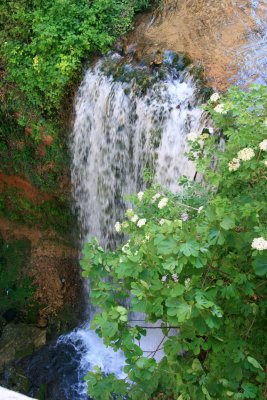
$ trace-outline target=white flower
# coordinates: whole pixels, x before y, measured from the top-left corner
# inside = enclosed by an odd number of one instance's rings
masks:
[[[187,221],[189,219],[189,215],[185,212],[181,214],[181,220],[183,221]]]
[[[218,104],[214,109],[214,111],[220,114],[226,114],[227,112],[227,110],[225,110],[224,104]]]
[[[266,161],[265,159],[264,164],[267,168],[267,160]]]
[[[187,137],[188,141],[196,141],[197,137],[198,139],[198,134],[196,132],[192,132],[188,134]]]
[[[259,148],[263,151],[267,151],[267,139],[264,140],[259,144]]]
[[[172,278],[174,282],[178,282],[178,276],[175,272],[173,275],[172,273]]]
[[[159,222],[160,225],[162,225],[166,222],[165,219],[161,219]]]
[[[164,197],[163,197],[158,204],[158,208],[160,209],[164,208],[167,204],[168,202],[168,198]]]
[[[214,128],[212,127],[208,127],[208,129],[211,135],[212,134],[214,133]]]
[[[240,160],[238,158],[234,158],[231,162],[228,163],[229,170],[230,172],[238,170],[240,166]]]
[[[202,211],[204,207],[202,205],[200,208],[199,206],[198,213],[202,213],[200,212]]]
[[[245,148],[243,149],[237,153],[237,155],[240,160],[247,161],[251,160],[255,155],[255,153],[253,149],[251,148]]]
[[[115,225],[115,229],[119,234],[121,231],[121,227],[122,227],[120,222],[116,222]]]
[[[137,216],[139,215],[134,214],[132,218],[130,220],[131,222],[136,223],[139,217]]]
[[[210,101],[213,102],[217,102],[218,101],[220,97],[219,93],[213,93],[211,97],[210,96]]]
[[[156,200],[161,197],[161,194],[160,193],[156,193],[152,198],[151,201],[152,199],[152,203],[155,203]]]
[[[201,134],[199,137],[199,139],[204,140],[208,139],[210,137],[209,134],[205,133]]]
[[[127,214],[125,215],[129,218],[132,218],[134,216],[134,212],[133,209],[128,209],[125,214]]]
[[[137,226],[140,228],[144,225],[146,224],[146,219],[141,219],[137,222]]]
[[[189,278],[188,277],[185,281],[185,285],[186,287],[190,286],[191,282],[191,279]]]
[[[262,237],[257,238],[253,239],[251,246],[254,249],[259,250],[257,251],[267,250],[267,240],[266,240]]]
[[[164,282],[166,282],[167,278],[167,276],[165,275],[163,276],[162,277],[161,281]]]
[[[143,201],[142,200],[144,193],[145,192],[139,192],[137,195],[137,196],[139,200],[139,201]]]
[[[129,249],[129,245],[127,242],[122,248],[122,252],[127,253]]]

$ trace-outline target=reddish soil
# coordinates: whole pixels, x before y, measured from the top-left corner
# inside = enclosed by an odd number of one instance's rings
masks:
[[[38,204],[51,199],[52,196],[46,193],[42,192],[41,192],[30,183],[24,179],[18,176],[12,175],[7,175],[1,172],[0,173],[0,192],[1,192],[8,188],[14,188],[21,192],[23,196],[27,197],[30,200],[34,203]]]
[[[0,219],[0,232],[5,240],[22,239],[28,239],[31,243],[31,253],[30,264],[26,274],[32,277],[36,286],[35,299],[45,306],[40,312],[39,326],[45,327],[50,315],[55,315],[62,309],[63,305],[77,303],[81,297],[82,283],[77,263],[78,257],[78,251],[64,243],[53,230],[42,231],[37,228],[30,228],[24,225],[20,225],[5,219]]]

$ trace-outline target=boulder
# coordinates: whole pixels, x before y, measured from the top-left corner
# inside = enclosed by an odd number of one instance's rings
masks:
[[[5,326],[1,337],[0,338],[0,372],[3,370],[4,366],[31,353],[46,343],[46,330],[38,328],[34,326],[27,325],[22,323],[17,324],[11,323]]]

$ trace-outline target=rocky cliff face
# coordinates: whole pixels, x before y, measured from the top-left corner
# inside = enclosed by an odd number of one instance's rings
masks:
[[[242,83],[249,84],[262,74],[263,62],[263,54],[264,44],[262,40],[265,36],[266,17],[267,5],[261,1],[253,2],[249,0],[240,1],[236,0],[164,0],[163,5],[155,13],[140,17],[137,22],[135,30],[128,35],[128,42],[136,44],[139,48],[139,52],[148,50],[169,49],[178,52],[187,52],[194,61],[199,61],[203,64],[206,76],[211,86],[220,90],[225,90],[230,84],[240,81],[242,72],[245,76]],[[250,54],[255,52],[251,61]],[[261,49],[255,49],[260,44]]]

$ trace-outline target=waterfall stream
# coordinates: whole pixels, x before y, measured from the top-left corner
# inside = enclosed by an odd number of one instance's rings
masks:
[[[187,69],[177,67],[173,53],[166,53],[163,65],[165,69],[164,76],[160,77],[158,70],[141,66],[134,67],[125,62],[121,79],[114,79],[104,68],[107,61],[119,66],[123,59],[115,54],[97,63],[95,67],[88,69],[77,94],[75,109],[75,121],[71,139],[72,169],[71,173],[74,197],[81,231],[81,243],[85,242],[87,237],[96,236],[104,248],[114,248],[119,239],[114,228],[115,221],[122,219],[125,210],[128,206],[125,196],[142,190],[145,186],[143,179],[145,168],[153,168],[156,181],[173,192],[178,190],[177,180],[182,174],[194,179],[195,171],[194,164],[186,159],[185,154],[187,147],[187,135],[193,131],[200,134],[205,126],[206,121],[203,112],[200,108],[200,98],[194,79]],[[88,400],[86,385],[82,378],[95,365],[99,365],[105,373],[113,372],[118,376],[123,376],[124,354],[106,348],[94,332],[89,330],[89,322],[69,334],[60,337],[55,344],[50,345],[39,357],[28,366],[28,374],[38,383],[46,383],[53,387],[51,400]],[[154,329],[149,331],[141,346],[156,348],[162,339],[161,330]],[[133,76],[136,68],[139,75],[145,71],[154,78],[144,92]],[[40,370],[39,360],[44,358],[46,367],[45,373]]]

